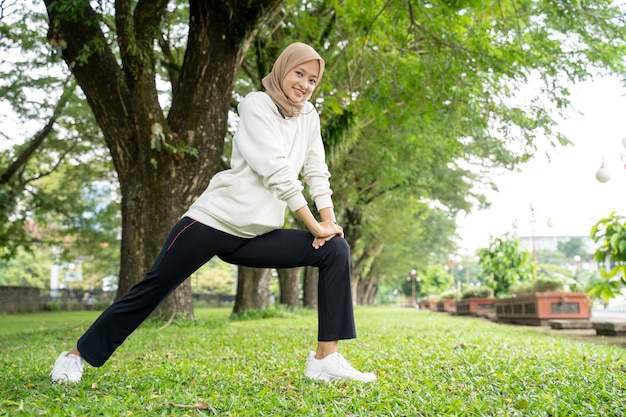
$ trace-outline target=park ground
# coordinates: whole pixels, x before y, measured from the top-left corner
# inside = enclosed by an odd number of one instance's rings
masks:
[[[621,339],[495,323],[486,320],[398,307],[359,307],[355,310],[359,338],[341,343],[340,350],[356,368],[377,373],[378,379],[371,383],[342,381],[326,382],[308,380],[302,375],[306,353],[315,347],[316,313],[308,310],[296,311],[273,309],[262,317],[253,314],[243,320],[230,319],[230,309],[198,309],[195,322],[175,322],[165,327],[156,322],[145,322],[117,351],[105,366],[98,368],[87,366],[82,382],[69,385],[52,385],[48,376],[58,352],[70,347],[99,313],[95,312],[39,313],[0,317],[0,415],[15,416],[345,416],[626,416],[626,344]]]

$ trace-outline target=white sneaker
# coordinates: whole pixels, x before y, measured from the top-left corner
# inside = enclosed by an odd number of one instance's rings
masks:
[[[305,372],[305,376],[312,379],[327,380],[348,379],[357,380],[365,382],[375,381],[376,377],[374,373],[365,373],[355,370],[345,359],[342,355],[337,352],[331,354],[320,360],[315,358],[315,352],[311,351],[307,358]]]
[[[72,354],[67,355],[67,352],[62,352],[55,361],[53,369],[50,374],[52,382],[56,382],[61,384],[69,382],[77,382],[81,380],[84,367],[83,360],[80,356]]]

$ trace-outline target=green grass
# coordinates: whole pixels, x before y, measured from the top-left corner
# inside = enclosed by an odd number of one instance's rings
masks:
[[[626,416],[626,351],[616,346],[584,343],[526,328],[492,323],[482,319],[465,318],[408,309],[363,307],[356,309],[359,339],[340,343],[340,350],[355,367],[367,371],[376,370],[379,379],[372,383],[334,381],[329,383],[308,380],[303,375],[305,355],[315,346],[316,316],[311,310],[293,313],[281,312],[272,318],[230,321],[228,309],[198,309],[196,322],[175,324],[160,330],[157,323],[144,323],[101,369],[87,366],[82,382],[68,386],[51,384],[48,375],[60,350],[69,348],[97,315],[93,312],[72,312],[0,316],[0,415],[27,416],[409,416]]]

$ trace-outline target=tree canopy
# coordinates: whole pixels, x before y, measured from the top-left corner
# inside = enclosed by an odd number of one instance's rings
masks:
[[[4,220],[0,234],[9,257],[15,247],[38,243],[53,244],[48,227],[65,223],[61,230],[83,244],[106,238],[88,234],[78,193],[99,177],[118,185],[119,225],[108,225],[120,246],[120,292],[126,291],[150,265],[171,225],[224,165],[230,132],[229,115],[239,97],[261,86],[260,81],[284,46],[296,40],[311,43],[327,61],[326,77],[313,98],[322,117],[323,133],[331,168],[335,204],[354,253],[355,286],[364,292],[378,281],[403,279],[414,264],[442,263],[455,244],[455,216],[489,204],[475,185],[490,182],[495,169],[512,169],[532,157],[537,151],[569,143],[557,129],[555,117],[569,105],[569,86],[603,72],[624,73],[625,39],[624,4],[597,0],[582,2],[528,0],[481,2],[472,0],[410,1],[347,0],[228,2],[122,0],[113,5],[83,1],[45,0],[46,11],[15,3],[4,4],[0,26],[2,57],[1,100],[15,119],[31,128],[10,135],[12,146],[2,150],[1,210]],[[46,228],[38,241],[23,226],[30,221]],[[44,180],[54,171],[58,182]]]

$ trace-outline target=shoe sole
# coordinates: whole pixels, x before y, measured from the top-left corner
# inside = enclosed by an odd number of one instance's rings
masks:
[[[341,379],[358,381],[365,382],[370,382],[374,380],[375,380],[375,378],[370,380],[356,378],[344,377],[338,377],[336,376],[323,373],[313,373],[315,374],[305,372],[305,376],[308,378],[313,379],[326,381],[335,380],[341,380]]]

